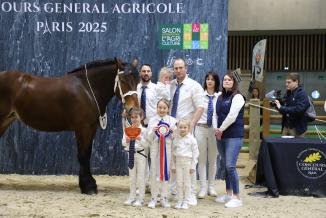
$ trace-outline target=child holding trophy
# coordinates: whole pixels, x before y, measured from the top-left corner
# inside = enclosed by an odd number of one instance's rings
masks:
[[[131,126],[125,129],[122,141],[122,145],[129,151],[129,159],[128,166],[129,170],[130,186],[130,192],[128,200],[123,203],[127,205],[138,206],[143,206],[144,202],[145,190],[145,172],[147,160],[145,149],[147,149],[146,138],[146,129],[142,127],[141,122],[143,117],[143,113],[142,109],[138,109],[134,108],[129,113],[131,121]],[[140,190],[137,198],[136,192],[136,187]]]
[[[173,144],[173,155],[172,162],[173,160],[172,169],[172,173],[176,173],[177,192],[177,196],[178,200],[175,206],[176,209],[189,209],[189,200],[191,196],[191,176],[195,171],[198,160],[199,153],[198,146],[196,139],[190,134],[190,120],[179,120],[178,123],[178,134],[175,138]]]
[[[151,200],[148,205],[149,208],[155,208],[157,203],[157,198],[160,190],[161,201],[160,202],[162,207],[167,208],[171,207],[168,201],[168,190],[169,186],[170,170],[172,151],[171,147],[172,145],[172,134],[175,129],[176,125],[176,119],[168,115],[170,105],[169,101],[165,99],[160,99],[157,104],[157,115],[153,117],[149,120],[148,129],[148,141],[150,145],[150,149],[151,167],[150,171],[151,175]]]

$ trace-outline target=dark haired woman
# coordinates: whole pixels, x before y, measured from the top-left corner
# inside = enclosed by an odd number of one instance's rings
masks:
[[[204,111],[196,126],[194,133],[198,143],[199,149],[198,171],[199,175],[200,185],[200,189],[198,194],[198,198],[203,199],[207,194],[207,193],[211,196],[216,196],[215,185],[216,166],[217,154],[218,154],[217,147],[216,139],[214,135],[214,123],[216,128],[217,119],[216,118],[216,113],[214,113],[214,109],[216,104],[217,99],[220,93],[218,93],[220,82],[218,75],[215,72],[211,71],[206,74],[204,83],[203,87],[205,91],[204,94],[205,95],[204,102]],[[207,168],[207,161],[208,163],[208,185],[207,182],[206,176]]]
[[[226,194],[216,198],[216,202],[225,203],[225,207],[233,208],[242,206],[242,201],[239,196],[239,179],[236,168],[238,157],[243,141],[244,125],[243,116],[245,101],[244,97],[240,94],[237,81],[235,79],[232,73],[227,73],[223,79],[223,84],[222,93],[217,101],[216,108],[216,113],[218,117],[218,127],[215,132],[218,142],[221,157],[225,165],[225,169],[226,175],[225,179],[226,185]]]
[[[254,89],[253,87],[252,94],[251,98],[254,99],[260,99],[260,93],[259,88],[255,87]]]

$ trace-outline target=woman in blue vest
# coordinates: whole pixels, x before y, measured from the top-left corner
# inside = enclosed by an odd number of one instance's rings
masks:
[[[218,142],[218,147],[221,157],[225,164],[225,169],[226,175],[225,179],[226,183],[226,194],[216,198],[216,202],[225,203],[225,207],[233,208],[242,206],[242,201],[239,196],[239,179],[236,167],[238,156],[243,143],[244,129],[244,123],[243,118],[245,99],[240,93],[237,81],[235,79],[232,73],[230,72],[223,77],[222,93],[217,100],[216,109],[218,120],[218,127],[215,132]]]

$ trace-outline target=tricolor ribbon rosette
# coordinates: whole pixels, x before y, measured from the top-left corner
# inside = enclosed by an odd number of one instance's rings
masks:
[[[160,121],[158,124],[157,129],[155,132],[155,133],[159,139],[159,180],[162,181],[168,181],[169,179],[168,166],[166,152],[166,139],[171,133],[170,126],[169,124],[164,122],[165,121]]]

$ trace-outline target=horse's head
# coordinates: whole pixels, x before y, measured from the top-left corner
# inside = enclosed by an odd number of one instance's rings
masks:
[[[115,93],[122,101],[124,105],[124,108],[128,111],[132,108],[136,107],[139,108],[139,106],[137,94],[137,85],[139,81],[138,76],[134,71],[133,67],[129,64],[123,63],[119,60],[117,60],[117,66],[119,70],[118,71],[116,78]]]

